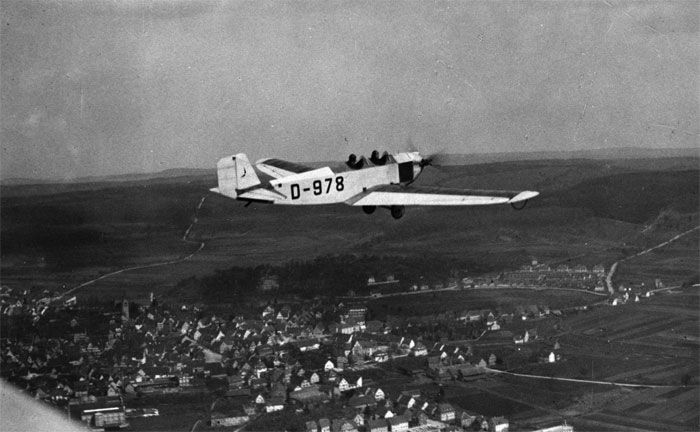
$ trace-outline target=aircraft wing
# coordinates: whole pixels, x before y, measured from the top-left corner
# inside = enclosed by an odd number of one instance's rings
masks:
[[[302,173],[313,170],[313,168],[308,167],[298,164],[277,159],[261,159],[256,162],[256,167],[262,172],[275,178],[280,178]]]
[[[369,189],[347,200],[346,204],[357,206],[382,206],[405,205],[451,206],[470,205],[486,205],[522,202],[537,196],[539,192],[529,191],[476,190],[418,186],[387,185]]]

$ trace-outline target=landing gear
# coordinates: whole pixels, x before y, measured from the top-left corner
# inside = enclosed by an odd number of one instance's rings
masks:
[[[376,206],[362,206],[362,209],[364,213],[369,215],[370,214],[374,213],[375,209],[376,211]]]
[[[526,200],[516,203],[511,203],[511,207],[516,210],[522,210],[527,204],[528,200]]]
[[[392,217],[395,219],[399,219],[403,216],[405,211],[405,207],[402,205],[394,205],[396,206],[391,206],[391,209],[390,209]]]

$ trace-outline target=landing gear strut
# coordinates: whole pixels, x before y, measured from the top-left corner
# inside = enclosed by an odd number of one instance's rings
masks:
[[[362,206],[362,210],[363,210],[365,214],[372,214],[376,210],[376,206]]]
[[[396,206],[391,206],[391,209],[390,209],[392,217],[395,219],[399,219],[403,216],[405,211],[405,207],[402,205],[394,205]]]

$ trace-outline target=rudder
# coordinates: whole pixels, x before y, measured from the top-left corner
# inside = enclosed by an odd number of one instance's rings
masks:
[[[259,185],[260,182],[254,170],[247,157],[244,153],[241,153],[220,159],[217,164],[218,185],[218,189],[213,191],[231,198],[236,198],[239,191]]]

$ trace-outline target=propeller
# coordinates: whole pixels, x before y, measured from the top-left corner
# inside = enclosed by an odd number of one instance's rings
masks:
[[[429,155],[423,156],[419,164],[420,164],[421,168],[428,166],[439,167],[446,165],[449,161],[449,156],[446,154],[444,148],[438,151]]]
[[[428,155],[422,157],[422,159],[419,163],[420,167],[423,168],[427,166],[440,167],[445,165],[449,162],[449,158],[447,154],[445,148],[441,148],[441,149]],[[420,153],[420,149],[415,145],[411,137],[409,136],[406,142],[406,146],[409,152],[416,152]]]

